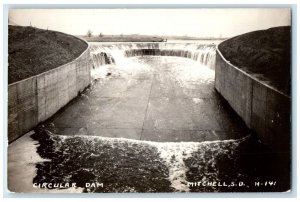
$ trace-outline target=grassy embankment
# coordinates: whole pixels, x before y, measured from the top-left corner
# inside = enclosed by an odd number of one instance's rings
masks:
[[[8,51],[9,55],[8,60],[9,64],[8,69],[8,84],[13,83],[47,71],[69,62],[76,58],[87,48],[87,44],[83,41],[73,36],[58,32],[47,30],[39,29],[32,27],[13,26],[9,26],[8,47]]]
[[[253,75],[259,79],[268,82],[272,86],[290,96],[291,82],[291,26],[285,26],[283,27],[276,27],[265,30],[261,30],[248,33],[234,37],[220,44],[219,49],[227,60],[234,65]]]

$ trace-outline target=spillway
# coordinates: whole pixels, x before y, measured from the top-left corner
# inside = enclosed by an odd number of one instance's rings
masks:
[[[123,62],[123,57],[146,56],[172,56],[188,58],[193,60],[214,70],[216,50],[216,45],[213,43],[209,44],[197,43],[126,43],[106,44],[102,44],[98,43],[91,46],[91,57],[93,61],[94,68],[104,65],[109,64],[119,64]]]

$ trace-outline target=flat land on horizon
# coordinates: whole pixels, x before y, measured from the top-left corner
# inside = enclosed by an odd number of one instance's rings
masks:
[[[90,37],[82,35],[76,36],[83,39],[89,42],[163,42],[165,39],[170,40],[219,40],[219,39],[219,38],[215,38],[206,37],[202,38],[198,37],[182,36],[159,36],[145,35],[134,34],[130,35],[106,35],[98,36],[100,35],[94,36],[94,35]],[[220,38],[220,39],[223,39],[225,38]]]

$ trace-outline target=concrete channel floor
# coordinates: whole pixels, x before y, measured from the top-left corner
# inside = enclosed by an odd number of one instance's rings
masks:
[[[126,58],[120,64],[100,67],[94,74],[99,78],[89,89],[54,116],[50,121],[54,124],[55,133],[65,135],[87,135],[107,137],[120,137],[132,139],[165,142],[192,142],[233,139],[248,135],[249,131],[242,121],[214,89],[214,71],[190,59],[175,57],[162,57],[148,56],[144,57]]]

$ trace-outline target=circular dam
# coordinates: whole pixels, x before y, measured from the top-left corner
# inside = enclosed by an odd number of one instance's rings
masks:
[[[235,139],[249,134],[247,127],[243,122],[229,106],[223,98],[217,94],[214,88],[214,65],[216,48],[214,44],[164,43],[123,43],[119,44],[91,44],[91,55],[93,62],[92,77],[94,81],[90,88],[53,117],[51,121],[55,127],[55,132],[62,135],[85,135],[107,137],[119,137],[140,140],[145,140],[163,142],[179,142],[183,141],[192,142],[215,140]]]
[[[215,89],[215,77],[216,43],[202,41],[189,43],[90,43],[89,54],[92,65],[91,76],[92,84],[51,117],[37,126],[30,135],[26,135],[12,143],[10,150],[26,148],[26,152],[22,152],[14,159],[25,159],[28,154],[34,157],[36,174],[25,179],[31,187],[48,183],[44,189],[37,189],[33,191],[56,192],[87,192],[91,193],[106,192],[207,192],[262,191],[286,190],[288,182],[273,169],[279,163],[273,159],[252,133],[245,123],[222,96]],[[258,178],[265,181],[271,179],[283,182],[277,186],[261,187],[255,186],[255,179]],[[58,187],[57,182],[75,183],[77,188],[57,189],[49,189],[50,185]],[[27,165],[15,166],[15,173],[23,173]],[[86,186],[95,182],[100,182],[95,186]],[[12,179],[19,180],[14,175],[10,175]]]

